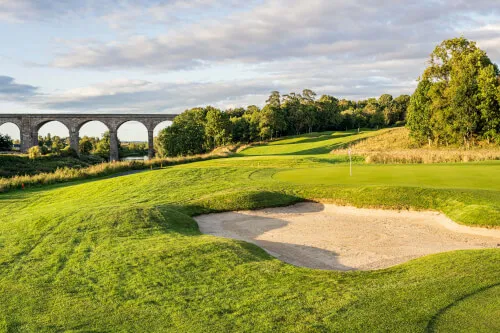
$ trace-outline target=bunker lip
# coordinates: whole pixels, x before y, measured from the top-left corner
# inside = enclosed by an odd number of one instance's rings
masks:
[[[387,268],[425,255],[456,250],[496,248],[500,245],[500,230],[465,226],[457,224],[442,214],[428,211],[402,211],[358,208],[317,203],[306,202],[285,207],[202,215],[195,217],[202,233],[246,241],[260,246],[270,254],[283,261],[298,266],[313,268],[345,271],[352,270],[370,270]]]

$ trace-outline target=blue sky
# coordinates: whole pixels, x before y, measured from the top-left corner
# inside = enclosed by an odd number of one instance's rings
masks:
[[[379,96],[383,93],[408,94],[412,92],[432,50],[442,40],[462,35],[477,42],[497,64],[500,60],[500,2],[489,0],[463,1],[429,0],[413,1],[381,0],[359,1],[317,0],[213,0],[171,1],[149,0],[124,1],[72,0],[61,1],[41,0],[0,0],[0,113],[26,112],[79,113],[176,113],[195,106],[212,105],[223,108],[263,104],[270,91],[298,92],[305,88],[343,98],[358,99]],[[144,140],[147,134],[139,124],[129,124],[120,129],[119,135],[121,140]],[[61,125],[50,123],[40,132],[64,135],[68,131]],[[88,124],[80,135],[99,135],[105,128],[96,124]],[[3,125],[0,131],[15,137],[20,136],[15,126]]]

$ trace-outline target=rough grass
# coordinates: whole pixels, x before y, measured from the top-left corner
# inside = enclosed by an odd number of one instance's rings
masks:
[[[379,135],[370,137],[365,140],[359,141],[351,146],[352,153],[364,157],[367,163],[389,164],[396,163],[441,163],[464,162],[495,160],[500,160],[500,146],[496,145],[483,145],[468,149],[457,147],[437,147],[419,146],[410,139],[408,129],[404,128],[397,128],[393,129],[385,130]],[[337,155],[347,155],[347,149],[336,149],[331,152]]]
[[[347,166],[343,159],[326,154],[321,155],[245,157],[204,161],[103,180],[85,180],[0,194],[0,331],[49,332],[69,331],[92,332],[116,331],[167,332],[377,332],[381,331],[410,332],[454,331],[464,328],[498,331],[498,304],[488,299],[497,295],[494,287],[500,283],[500,250],[457,251],[428,256],[385,270],[343,273],[299,268],[281,262],[254,245],[238,241],[202,235],[191,216],[210,212],[284,205],[307,199],[317,199],[357,205],[441,210],[452,215],[453,219],[488,225],[499,211],[500,195],[498,188],[480,189],[463,180],[462,188],[436,185],[432,177],[419,180],[419,186],[386,183],[366,184],[346,181],[335,184],[281,180],[276,176],[294,170],[309,170],[312,175],[329,168],[345,171]],[[425,165],[398,166],[421,174]],[[477,168],[490,168],[491,163],[477,164]]]
[[[95,164],[102,163],[103,159],[93,156],[82,156],[81,158],[54,156],[42,156],[41,158],[33,160],[28,158],[28,156],[23,154],[0,154],[0,177],[9,177],[29,175],[34,175],[42,173],[49,173],[54,172],[58,169],[63,168],[72,168],[76,169],[85,168]]]
[[[132,171],[166,167],[168,166],[199,161],[226,157],[230,155],[231,151],[226,148],[219,148],[213,152],[206,154],[183,157],[160,158],[144,161],[140,160],[126,161],[121,161],[109,163],[102,163],[85,167],[70,167],[64,163],[62,167],[57,168],[52,172],[41,172],[34,175],[15,176],[8,178],[0,178],[0,193],[15,189],[20,189],[34,186],[60,183],[82,179],[86,179],[114,175],[121,173]],[[80,161],[80,159],[72,159],[76,161]],[[38,162],[44,165],[44,162]]]

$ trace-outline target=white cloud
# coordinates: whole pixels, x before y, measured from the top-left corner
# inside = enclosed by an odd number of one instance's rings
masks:
[[[494,61],[500,60],[500,27],[498,23],[500,3],[489,0],[454,0],[395,1],[381,0],[366,1],[314,0],[205,0],[183,1],[179,0],[105,1],[67,1],[58,4],[48,0],[0,0],[0,20],[50,20],[56,17],[92,16],[102,20],[122,34],[108,33],[105,38],[117,38],[111,42],[95,40],[95,35],[60,42],[51,65],[69,72],[77,68],[98,74],[107,70],[106,79],[119,70],[119,76],[128,78],[31,98],[30,106],[41,109],[82,112],[176,112],[199,105],[211,104],[222,107],[263,103],[270,91],[279,90],[284,93],[310,88],[321,94],[357,99],[389,93],[395,95],[412,92],[432,50],[442,40],[462,35],[477,41],[480,47],[485,49]],[[178,73],[191,73],[190,82],[155,81],[152,72],[167,76],[172,72]],[[222,79],[195,77],[198,69],[226,68],[227,77]],[[243,78],[227,69],[236,66],[251,68],[251,74]]]
[[[454,27],[471,20],[471,14],[480,15],[486,11],[497,12],[500,6],[483,1],[476,1],[473,10],[466,1],[445,2],[429,1],[411,5],[397,1],[374,1],[369,4],[361,1],[350,2],[326,0],[312,0],[307,2],[296,0],[269,0],[246,11],[233,13],[219,20],[208,19],[170,30],[155,37],[136,35],[125,40],[79,46],[57,56],[53,64],[58,67],[69,68],[77,67],[107,69],[138,68],[152,68],[160,70],[174,70],[196,68],[222,62],[254,63],[287,59],[321,56],[349,61],[368,61],[374,59],[410,58],[421,57],[434,44],[446,38],[454,37],[458,33]]]

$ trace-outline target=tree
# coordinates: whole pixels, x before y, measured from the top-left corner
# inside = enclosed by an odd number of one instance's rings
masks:
[[[260,115],[261,111],[257,106],[253,105],[252,105],[248,107],[243,116],[248,124],[249,129],[248,127],[249,133],[248,132],[249,140],[250,141],[256,141],[260,138],[259,133]]]
[[[0,134],[0,151],[11,151],[13,147],[13,142],[10,136],[6,134],[7,135],[4,135]]]
[[[478,77],[479,101],[479,107],[482,126],[482,137],[486,139],[489,144],[491,140],[497,138],[500,131],[500,87],[498,78],[498,74],[493,65],[490,65],[481,69]]]
[[[308,89],[304,89],[302,93],[302,97],[301,102],[303,120],[304,124],[308,130],[309,133],[312,132],[313,128],[317,123],[316,112],[317,114],[317,107],[315,101],[316,93]]]
[[[379,106],[383,109],[390,107],[393,101],[393,99],[392,95],[388,94],[384,94],[379,97],[378,102]]]
[[[50,148],[51,152],[54,153],[60,153],[66,146],[66,145],[65,141],[60,138],[59,136],[54,136],[52,139],[52,144]]]
[[[204,124],[206,120],[207,109],[195,108],[186,111],[174,119],[172,125],[162,130],[157,139],[159,149],[158,152],[160,156],[178,156],[198,154],[206,152],[206,137]]]
[[[408,106],[409,106],[411,96],[407,95],[402,95],[394,99],[394,103],[395,103],[397,109],[397,113],[398,117],[397,116],[397,121],[403,121],[406,119]]]
[[[340,109],[338,105],[339,101],[335,98],[327,95],[323,95],[317,102],[317,121],[319,130],[333,130],[338,129],[342,120],[342,117],[340,113]]]
[[[88,136],[84,136],[84,137],[80,139],[79,144],[79,150],[81,154],[85,155],[89,155],[92,151],[94,149],[94,145],[92,141]]]
[[[96,142],[94,146],[93,153],[107,160],[109,160],[110,156],[110,135],[109,131],[105,131],[107,132],[104,132],[102,138],[98,141]],[[121,143],[117,138],[117,143],[119,150],[121,146]]]
[[[52,147],[52,138],[50,133],[48,133],[45,137],[39,136],[39,140],[38,145],[42,147],[43,146],[48,150],[50,150]]]
[[[293,134],[299,134],[304,126],[303,121],[303,110],[300,106],[301,102],[301,98],[300,94],[296,94],[292,92],[283,96],[283,101],[282,105],[283,113],[287,115],[286,122],[287,120],[287,125],[288,133]]]
[[[247,117],[242,116],[240,117],[230,117],[231,125],[231,137],[233,142],[240,143],[246,143],[250,142],[250,123]]]
[[[216,147],[229,143],[231,138],[231,132],[230,128],[231,124],[229,117],[226,113],[211,107],[207,108],[205,127],[205,133],[207,141],[207,146],[208,150],[212,150]]]
[[[279,92],[273,91],[269,97],[266,102],[267,103],[261,111],[260,115],[259,128],[259,132],[261,139],[267,138],[271,138],[279,136],[286,130],[286,119],[284,111],[281,106],[281,97]]]
[[[411,98],[408,110],[408,126],[411,131],[411,135],[421,141],[425,138],[430,144],[432,140],[439,144],[460,143],[467,147],[474,143],[476,138],[485,138],[489,141],[497,135],[499,114],[499,105],[497,96],[499,71],[497,66],[491,62],[486,53],[477,47],[475,43],[462,37],[444,41],[433,50],[429,63],[415,92]]]
[[[498,75],[498,67],[493,64],[484,51],[477,47],[475,43],[462,37],[444,41],[436,47],[431,55],[430,66],[424,71],[423,79],[433,83],[428,93],[431,103],[432,125],[432,134],[438,143],[462,143],[467,146],[481,133],[490,133],[491,126],[494,122],[495,106],[491,99],[495,79]],[[489,122],[490,128],[484,129],[482,128]]]
[[[411,96],[408,109],[407,120],[407,126],[410,130],[410,135],[418,141],[420,142],[427,140],[430,146],[432,140],[431,111],[431,104],[432,102],[429,96],[429,92],[432,84],[429,80],[423,79],[419,83],[413,95]]]

